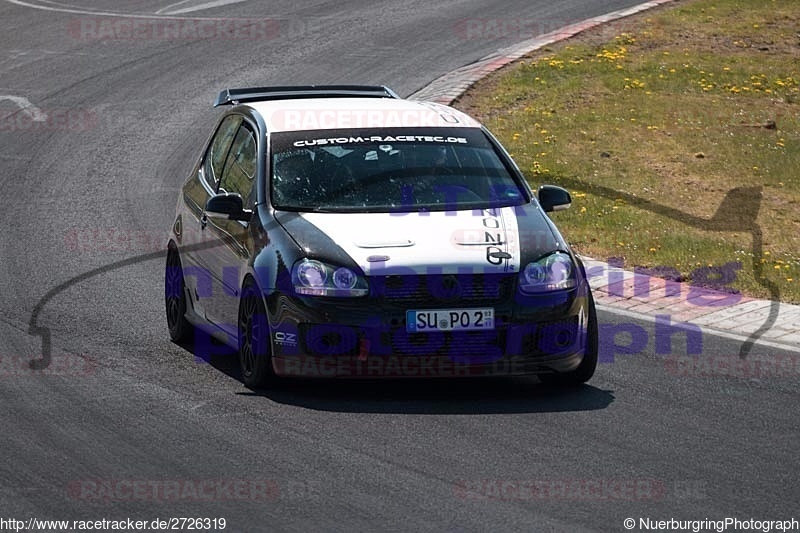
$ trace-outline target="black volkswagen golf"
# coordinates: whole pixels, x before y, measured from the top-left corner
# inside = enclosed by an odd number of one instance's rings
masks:
[[[166,314],[171,339],[192,345],[196,355],[209,354],[224,344],[238,352],[245,386],[263,387],[278,376],[318,378],[390,378],[538,374],[543,381],[575,385],[591,379],[597,364],[598,340],[596,311],[584,268],[546,213],[568,208],[571,200],[567,190],[545,184],[534,195],[517,166],[495,138],[476,120],[448,106],[402,99],[385,87],[347,85],[255,88],[222,91],[216,103],[225,109],[181,191],[168,245],[165,284]]]

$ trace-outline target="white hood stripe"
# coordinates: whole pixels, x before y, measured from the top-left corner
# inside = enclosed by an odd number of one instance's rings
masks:
[[[302,217],[336,243],[368,274],[404,273],[408,274],[505,273],[518,273],[520,266],[520,243],[518,226],[514,207],[480,211],[433,212],[401,214],[385,213],[302,213]],[[369,262],[376,256],[389,257],[387,261]]]

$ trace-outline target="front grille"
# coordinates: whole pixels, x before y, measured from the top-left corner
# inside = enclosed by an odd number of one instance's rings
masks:
[[[399,328],[391,332],[383,333],[382,343],[386,346],[390,346],[394,356],[447,356],[456,361],[460,361],[472,357],[500,358],[504,353],[506,339],[505,330],[462,332],[409,333]]]
[[[490,302],[503,300],[510,296],[513,286],[514,276],[505,274],[463,274],[459,275],[401,275],[383,276],[371,279],[372,294],[388,300],[401,301],[405,303],[479,302]]]

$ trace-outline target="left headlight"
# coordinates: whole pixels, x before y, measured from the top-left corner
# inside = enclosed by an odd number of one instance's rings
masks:
[[[369,291],[366,279],[349,268],[332,266],[316,260],[302,259],[293,266],[292,279],[295,290],[298,294],[316,296],[351,297],[358,297],[367,295]]]
[[[562,252],[555,252],[525,266],[520,273],[520,290],[525,293],[531,294],[575,288],[576,284],[574,265],[569,255]]]

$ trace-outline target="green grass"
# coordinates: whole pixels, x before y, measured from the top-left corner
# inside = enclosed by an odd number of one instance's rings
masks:
[[[554,215],[554,219],[578,252],[597,258],[622,257],[627,267],[673,267],[689,280],[697,267],[742,262],[733,287],[748,295],[800,303],[800,15],[796,0],[690,0],[625,20],[625,31],[608,42],[601,31],[589,32],[524,59],[477,84],[455,104],[483,121],[505,144],[534,187],[546,182],[564,186],[574,193],[572,210]],[[731,189],[754,188],[727,204],[732,209],[708,224]],[[755,225],[749,224],[747,212],[753,213]]]

